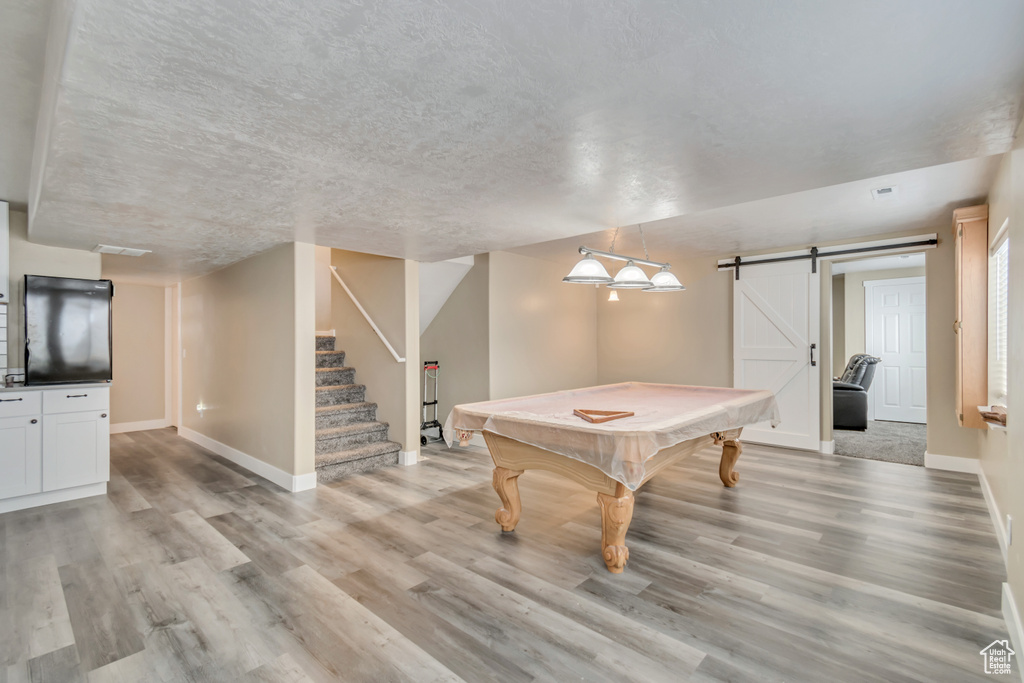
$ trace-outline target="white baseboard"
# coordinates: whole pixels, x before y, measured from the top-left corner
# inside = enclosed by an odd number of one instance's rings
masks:
[[[252,456],[188,428],[180,426],[177,434],[211,451],[291,492],[296,492],[315,488],[317,484],[315,472],[302,475],[292,475],[282,470]]]
[[[315,336],[327,336],[332,337],[336,336],[336,332],[333,328],[332,330],[315,331]]]
[[[1013,649],[1017,653],[1024,653],[1024,643],[1022,623],[1011,588],[1008,583],[1002,583],[1002,613]],[[1021,665],[1022,655],[1018,654],[1015,664],[1019,679],[1024,683],[1024,669]]]
[[[419,451],[417,449],[412,451],[399,451],[399,464],[405,466],[409,466],[417,464]]]
[[[833,440],[831,441],[821,441],[820,452],[824,454],[834,454],[835,450],[835,441]]]
[[[969,458],[936,454],[925,452],[925,467],[928,468],[949,471],[976,474],[980,473],[979,460],[974,458]]]
[[[107,494],[107,482],[99,483],[27,495],[9,499],[0,500],[0,513],[4,513],[88,497]]]
[[[113,434],[167,428],[171,425],[171,421],[166,418],[162,419],[112,424],[110,426],[110,433]]]
[[[1005,527],[1003,522],[1004,518],[1001,513],[990,486],[984,473],[983,468],[979,472],[979,481],[983,495],[987,505],[1005,564],[1008,558],[1008,547]]]

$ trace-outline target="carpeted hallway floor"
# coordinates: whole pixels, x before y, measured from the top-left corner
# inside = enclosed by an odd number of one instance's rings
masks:
[[[866,432],[834,429],[835,454],[913,465],[923,466],[926,447],[926,424],[879,421],[869,421]]]

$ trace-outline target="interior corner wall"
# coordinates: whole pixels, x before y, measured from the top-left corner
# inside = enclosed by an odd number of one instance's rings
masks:
[[[332,296],[332,326],[336,331],[336,348],[346,353],[346,365],[355,368],[356,382],[366,386],[366,400],[376,403],[378,420],[389,422],[389,439],[402,444],[403,451],[414,451],[419,449],[419,432],[408,433],[407,363],[417,364],[419,348],[407,348],[407,266],[405,260],[355,252],[333,249],[331,261],[356,298],[400,356],[407,358],[406,363],[397,362],[360,313],[351,299],[335,281]],[[417,341],[419,331],[417,318],[415,333]]]
[[[293,319],[291,326],[294,338],[293,356],[294,378],[294,394],[293,460],[292,471],[294,475],[307,477],[305,487],[311,488],[315,486],[316,354],[317,305],[316,290],[316,245],[297,242],[291,245],[293,258]]]
[[[311,473],[313,460],[312,439],[314,420],[312,400],[296,394],[301,390],[313,395],[314,319],[314,292],[311,278],[307,283],[299,270],[313,271],[312,249],[308,249],[308,264],[299,258],[309,245],[291,244],[280,246],[207,275],[181,283],[182,388],[182,434],[206,446],[242,456],[243,466],[259,465],[254,471],[270,478],[280,474],[292,477]],[[297,444],[309,440],[309,453],[296,453]],[[308,356],[310,362],[299,364],[296,360]]]
[[[973,458],[978,458],[978,430],[959,427],[955,408],[955,371],[956,365],[955,336],[952,326],[955,315],[955,273],[954,266],[955,246],[951,228],[952,215],[950,215],[950,225],[937,230],[939,243],[936,248],[926,251],[925,275],[926,279],[927,391],[927,450],[928,454]],[[849,341],[850,313],[850,279],[848,273],[847,292],[847,338]],[[868,279],[884,279],[879,276]],[[856,352],[848,348],[848,353]]]
[[[1009,259],[1009,282],[1007,394],[1008,421],[1006,430],[979,430],[982,472],[991,490],[996,516],[1002,522],[1007,514],[1018,520],[1024,519],[1024,497],[1020,493],[1024,485],[1024,431],[1020,414],[1024,401],[1024,310],[1024,298],[1024,139],[1018,136],[1014,149],[1005,155],[989,195],[989,236],[992,240],[1004,222],[1008,219]],[[1024,614],[1024,545],[1018,541],[1007,548],[1007,580],[1017,601],[1017,610]]]
[[[506,252],[491,252],[489,260],[488,304],[488,333],[490,398],[496,399],[590,386],[598,383],[598,334],[595,289],[590,286],[565,284],[561,280],[567,271],[566,265]]]
[[[732,272],[718,272],[716,258],[709,257],[683,261],[673,261],[673,271],[686,287],[686,291],[671,293],[653,293],[625,290],[619,291],[619,302],[607,301],[611,290],[603,287],[597,290],[598,384],[632,381],[732,387]]]
[[[832,376],[841,376],[845,369],[850,354],[846,354],[845,331],[845,274],[839,274],[832,277],[832,339],[833,343],[832,350]]]
[[[474,264],[453,292],[420,338],[420,362],[437,360],[440,364],[437,419],[443,425],[452,408],[458,404],[484,401],[490,399],[489,322],[489,254],[475,256]]]
[[[167,421],[165,392],[166,358],[165,301],[166,295],[164,287],[115,282],[112,309],[112,330],[113,378],[110,393],[110,420],[112,428],[133,423],[157,423]],[[143,428],[156,428],[152,424]]]
[[[27,274],[88,279],[99,279],[101,275],[101,254],[80,250],[46,246],[29,242],[27,234],[28,217],[25,212],[11,210],[9,214],[9,269],[10,299],[8,307],[8,363],[11,368],[22,368],[24,363],[24,324],[22,317],[24,298],[23,276]]]

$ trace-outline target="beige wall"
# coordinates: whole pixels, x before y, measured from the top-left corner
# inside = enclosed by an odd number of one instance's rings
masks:
[[[356,382],[366,386],[366,400],[378,403],[378,420],[389,422],[389,439],[403,445],[403,451],[414,451],[419,449],[418,419],[409,416],[411,406],[414,417],[419,415],[418,383],[419,376],[418,278],[414,263],[398,259],[336,249],[332,253],[332,263],[360,303],[400,356],[407,359],[406,363],[397,363],[349,298],[336,282],[332,297],[332,325],[337,335],[337,349],[346,351],[346,364],[356,369]],[[410,323],[415,334],[409,333]]]
[[[40,245],[29,242],[27,238],[27,213],[11,210],[10,215],[10,234],[9,238],[10,254],[10,301],[8,307],[8,360],[10,368],[22,368],[24,364],[24,341],[22,312],[24,298],[23,278],[25,274],[92,279],[99,279],[101,275],[101,256],[91,252]]]
[[[1019,302],[1024,302],[1024,144],[1019,136],[1015,148],[1005,156],[989,197],[989,231],[992,239],[1005,220],[1009,218],[1010,255],[1008,361],[1008,425],[1006,430],[981,430],[978,435],[981,453],[981,467],[1001,516],[1010,515],[1019,522],[1024,519],[1024,497],[1020,493],[1024,485],[1024,434],[1019,406],[1024,405],[1024,343],[1024,309]],[[1007,556],[1007,579],[1013,591],[1018,610],[1024,611],[1024,545],[1018,540],[1016,545],[1009,545]]]
[[[840,374],[850,356],[866,352],[865,325],[865,281],[926,276],[926,268],[908,268],[846,273],[844,286],[845,298],[844,304],[845,356]]]
[[[845,369],[850,354],[846,354],[845,325],[845,274],[839,274],[832,277],[832,339],[833,343],[832,354],[832,376],[840,376]]]
[[[619,291],[620,301],[608,302],[609,289],[597,289],[598,331],[598,379],[601,384],[625,381],[636,381],[732,387],[732,272],[718,271],[715,257],[684,261],[673,260],[673,272],[688,289],[674,293],[650,293],[639,291]]]
[[[321,331],[327,331],[331,329],[332,321],[332,291],[335,285],[333,276],[330,269],[332,252],[331,248],[318,246],[315,249],[315,274],[314,272],[316,299],[316,330]]]
[[[567,270],[564,265],[504,252],[492,252],[489,259],[489,373],[491,398],[512,397],[594,385],[598,382],[596,301],[594,287],[561,283]]]
[[[112,425],[165,419],[165,288],[115,282],[112,312],[113,379],[110,395],[110,420]]]
[[[294,476],[314,472],[314,335],[315,323],[314,246],[295,243],[283,245],[215,272],[183,283],[181,309],[183,426]]]
[[[954,252],[950,214],[950,225],[936,226],[939,242],[937,248],[926,251],[926,255],[927,375],[927,450],[928,454],[978,458],[978,441],[977,430],[960,428],[955,409],[955,336],[951,325],[955,317]]]
[[[489,255],[477,255],[474,264],[420,338],[421,361],[438,360],[441,366],[438,396],[438,420],[443,424],[454,405],[488,400],[490,396],[489,325]]]

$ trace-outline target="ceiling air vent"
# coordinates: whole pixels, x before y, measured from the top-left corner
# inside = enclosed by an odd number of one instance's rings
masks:
[[[898,193],[898,186],[894,185],[890,186],[882,187],[872,189],[871,192],[872,197],[877,200],[885,200],[894,198]]]
[[[99,244],[92,249],[93,252],[103,254],[117,255],[134,256],[140,256],[153,252],[150,250],[114,246]]]

